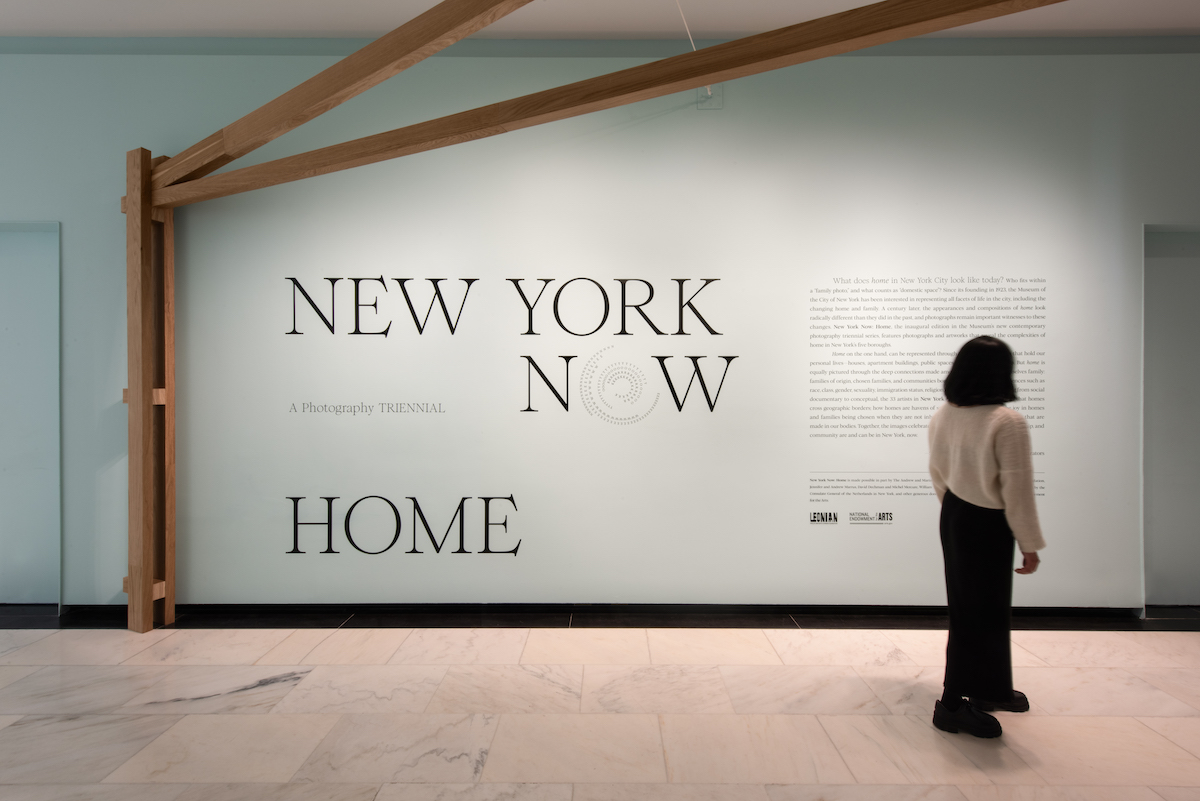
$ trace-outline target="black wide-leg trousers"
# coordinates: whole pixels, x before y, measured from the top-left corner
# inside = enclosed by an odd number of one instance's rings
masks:
[[[1015,541],[1003,511],[974,506],[947,491],[943,500],[940,519],[940,531],[944,557],[949,619],[945,688],[948,694],[1004,702],[1011,698],[1013,689],[1011,658],[1011,605]]]

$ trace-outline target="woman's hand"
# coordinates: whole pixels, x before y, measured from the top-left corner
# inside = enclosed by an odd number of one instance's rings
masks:
[[[1023,565],[1015,570],[1016,573],[1024,575],[1032,574],[1037,570],[1040,563],[1040,558],[1036,552],[1022,552],[1023,561]]]

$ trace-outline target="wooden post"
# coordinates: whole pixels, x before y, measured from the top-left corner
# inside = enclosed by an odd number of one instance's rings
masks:
[[[126,224],[127,234],[128,458],[129,468],[129,519],[128,626],[131,631],[146,632],[153,628],[153,584],[155,564],[155,498],[153,388],[156,336],[154,307],[152,227],[150,196],[151,155],[145,148],[127,152]]]
[[[151,168],[165,159],[151,159],[148,151],[140,149],[127,153],[127,192],[125,205],[127,233],[128,382],[125,399],[129,406],[129,571],[122,588],[129,594],[128,628],[139,633],[151,630],[155,622],[169,624],[175,621],[174,514],[175,510],[174,259],[173,212],[153,209],[150,202]]]

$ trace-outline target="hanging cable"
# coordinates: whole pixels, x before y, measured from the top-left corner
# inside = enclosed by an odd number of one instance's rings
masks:
[[[680,0],[675,0],[685,27],[685,31],[687,34],[694,53],[697,49],[689,27],[683,10],[681,5]],[[712,95],[711,86],[705,87],[710,98]]]

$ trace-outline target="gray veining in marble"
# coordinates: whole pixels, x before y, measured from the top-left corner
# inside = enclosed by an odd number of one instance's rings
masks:
[[[166,677],[171,668],[116,666],[47,666],[28,676],[0,689],[0,714],[97,714],[112,711]]]
[[[182,793],[188,789],[187,785],[128,785],[83,784],[73,785],[51,784],[0,786],[0,797],[5,801],[178,801]]]
[[[572,801],[572,786],[568,784],[509,784],[498,783],[494,784],[385,784],[374,801]]]
[[[317,666],[272,710],[274,714],[297,713],[418,713],[424,711],[447,670],[446,666],[398,665]]]
[[[713,785],[691,784],[576,784],[572,801],[769,801],[764,785],[746,784],[719,784]]]
[[[55,630],[31,629],[0,629],[0,656],[8,654],[55,633]]]
[[[943,785],[807,785],[774,785],[766,788],[771,801],[968,801],[959,787]]]
[[[582,711],[589,713],[730,713],[734,711],[719,669],[714,666],[685,665],[599,666],[590,665],[585,668]]]
[[[380,788],[372,784],[278,784],[243,783],[237,784],[192,785],[175,801],[374,801]]]
[[[293,781],[310,782],[478,782],[499,719],[492,715],[417,715],[361,714],[344,716],[294,776]]]
[[[741,714],[888,714],[888,708],[851,667],[841,666],[725,666],[720,669],[735,710]]]
[[[432,713],[536,713],[579,712],[580,696],[584,669],[582,665],[470,665],[450,667],[426,711]]]
[[[133,716],[78,715],[74,716],[28,716],[0,731],[0,783],[97,783],[153,740],[177,722],[178,718],[167,716]]]
[[[305,678],[311,668],[236,666],[188,666],[175,668],[168,676],[115,710],[122,714],[190,714],[267,713]]]
[[[116,630],[94,629],[63,630],[0,657],[0,664],[47,665],[116,665],[161,641],[177,634],[175,630],[157,629],[144,633]]]

